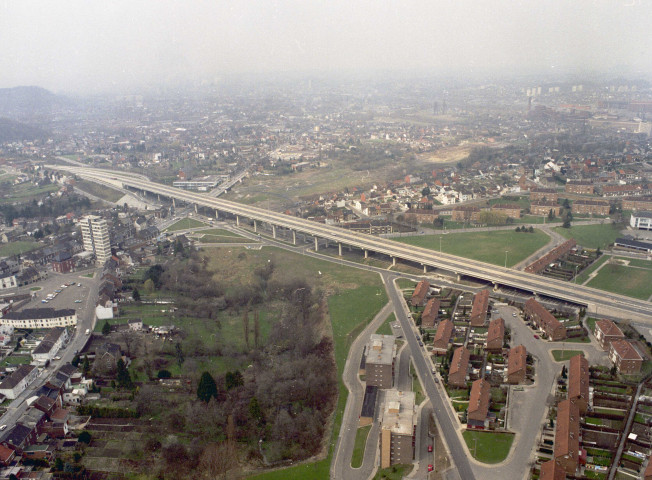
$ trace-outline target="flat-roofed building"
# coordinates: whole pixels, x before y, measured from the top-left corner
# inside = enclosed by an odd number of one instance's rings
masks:
[[[502,351],[503,346],[504,342],[505,328],[505,323],[502,318],[498,318],[493,320],[489,324],[485,348],[490,352],[498,352]]]
[[[527,373],[527,353],[526,349],[523,345],[519,345],[510,349],[508,360],[507,379],[509,384],[519,384],[525,381]]]
[[[638,211],[632,213],[630,217],[630,227],[641,230],[652,230],[652,211]]]
[[[568,398],[578,406],[580,414],[584,415],[587,411],[589,402],[589,366],[588,361],[583,355],[579,354],[570,359],[568,378]]]
[[[415,410],[415,392],[405,392],[392,389],[385,392],[385,402],[380,429],[380,438],[381,468],[388,468],[393,465],[400,464],[411,464],[414,459],[414,449],[417,418]]]
[[[540,329],[553,341],[559,341],[566,338],[566,329],[549,311],[533,298],[531,298],[525,303],[524,310],[525,318],[532,320],[535,324]]]
[[[557,406],[556,426],[554,448],[554,459],[563,469],[567,475],[575,475],[578,465],[579,460],[580,438],[580,415],[578,407],[568,399],[559,402]]]
[[[428,293],[430,288],[430,283],[426,280],[421,280],[417,285],[413,293],[411,300],[411,304],[413,307],[422,306],[424,305]]]
[[[448,350],[450,340],[454,331],[454,325],[452,321],[447,318],[438,324],[436,333],[433,340],[433,352],[436,354],[445,354]]]
[[[466,387],[466,382],[468,367],[470,359],[470,352],[464,347],[462,346],[457,348],[454,352],[451,362],[448,375],[448,383],[453,386],[462,387]]]
[[[620,340],[615,340],[611,342],[609,353],[609,358],[617,368],[618,372],[622,374],[636,374],[640,372],[643,363],[643,359],[637,350],[632,345],[629,341],[622,339]]]
[[[621,329],[612,321],[604,319],[596,320],[594,333],[596,338],[602,349],[606,351],[609,350],[611,342],[617,340],[626,338]]]
[[[391,388],[393,384],[394,366],[397,348],[394,335],[386,335],[372,334],[366,349],[365,370],[366,384],[380,388],[385,389]]]
[[[88,215],[81,218],[79,222],[81,228],[84,246],[84,250],[95,254],[98,265],[103,265],[111,256],[111,248],[109,231],[107,221],[100,217],[93,215]]]
[[[440,304],[441,303],[439,298],[431,298],[427,303],[421,317],[421,324],[422,328],[434,328],[439,312]]]
[[[478,379],[473,382],[471,389],[469,403],[467,411],[467,427],[484,429],[486,425],[489,408],[490,396],[490,385],[488,381],[484,379]]]
[[[477,327],[481,327],[485,324],[487,316],[488,307],[489,299],[489,289],[484,289],[479,292],[474,296],[470,318],[470,322],[471,326]]]

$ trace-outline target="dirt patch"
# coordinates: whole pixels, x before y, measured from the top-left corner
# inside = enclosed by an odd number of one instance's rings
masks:
[[[460,146],[445,148],[439,150],[435,152],[430,152],[417,155],[418,160],[422,163],[456,163],[466,158],[475,145],[467,145],[463,146]]]

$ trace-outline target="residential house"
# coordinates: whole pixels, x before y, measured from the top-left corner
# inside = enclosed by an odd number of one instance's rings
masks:
[[[578,407],[571,400],[567,399],[560,402],[557,407],[556,425],[554,447],[554,460],[563,468],[567,475],[575,475],[578,466],[580,451],[580,415]]]
[[[566,473],[561,464],[554,460],[555,459],[551,459],[542,463],[539,478],[539,480],[566,480]]]
[[[0,437],[0,444],[15,451],[18,455],[22,454],[23,449],[34,443],[36,440],[36,435],[34,431],[28,427],[17,422],[15,425],[4,432]]]
[[[450,319],[446,319],[439,323],[433,342],[433,353],[441,355],[445,354],[448,350],[450,340],[454,331],[454,324]]]
[[[629,341],[622,339],[620,340],[615,340],[611,342],[609,353],[609,358],[617,368],[618,372],[622,374],[636,374],[640,372],[643,363],[643,359],[637,350],[632,345]],[[0,393],[2,393],[1,388]]]
[[[530,200],[533,201],[545,200],[550,201],[557,202],[558,198],[558,194],[556,189],[552,188],[531,188],[530,191]]]
[[[380,468],[388,468],[393,465],[400,464],[411,464],[414,459],[414,449],[417,418],[415,410],[415,393],[392,389],[385,392],[385,403],[380,428]]]
[[[14,459],[16,454],[15,450],[12,449],[0,444],[0,464],[6,466],[8,466]]]
[[[530,213],[534,215],[549,215],[551,210],[555,216],[559,216],[561,213],[561,205],[554,201],[542,200],[531,203],[530,208]]]
[[[521,207],[517,204],[497,204],[491,206],[491,212],[497,212],[505,214],[508,218],[517,219],[521,218]]]
[[[463,346],[457,348],[454,352],[451,362],[448,375],[448,383],[453,386],[460,387],[466,387],[467,372],[470,359],[470,351]]]
[[[626,338],[624,334],[616,324],[609,320],[601,319],[596,321],[594,333],[597,340],[602,349],[606,351],[610,349],[611,342],[617,340]]]
[[[475,222],[479,219],[480,210],[478,207],[465,205],[460,205],[452,209],[452,213],[451,220],[456,222],[467,223],[471,222]]]
[[[111,375],[117,370],[117,363],[120,358],[122,358],[122,354],[119,345],[111,343],[104,343],[96,348],[95,355],[95,359],[92,368],[96,375]]]
[[[526,319],[532,320],[536,326],[540,329],[553,341],[559,341],[566,338],[566,329],[549,311],[533,298],[531,298],[525,303],[524,312]]]
[[[142,331],[143,327],[143,324],[142,319],[130,319],[128,322],[128,326],[129,330],[139,332],[137,331]]]
[[[35,361],[41,364],[45,364],[45,362],[53,360],[56,355],[68,339],[68,332],[66,328],[60,327],[55,327],[48,332],[38,346],[32,352],[32,356]]]
[[[65,274],[74,271],[75,264],[71,254],[68,250],[56,253],[52,261],[52,268],[54,272]]]
[[[440,305],[440,298],[431,298],[427,303],[421,317],[421,328],[434,328],[438,316]]]
[[[571,357],[568,373],[568,398],[578,406],[579,412],[583,415],[587,412],[589,401],[589,365],[587,359],[581,354]]]
[[[498,318],[491,321],[489,325],[485,347],[486,350],[493,353],[501,352],[503,347],[504,342],[505,328],[505,323],[502,318]]]
[[[571,206],[571,212],[574,214],[580,214],[603,215],[609,215],[610,205],[608,201],[600,200],[574,200]]]
[[[469,403],[467,411],[467,427],[470,428],[484,429],[487,425],[487,418],[489,410],[490,396],[490,385],[488,381],[484,379],[478,379],[473,382],[471,389]]]
[[[519,384],[525,381],[527,374],[527,352],[525,346],[519,345],[510,349],[508,358],[507,381],[511,384]]]
[[[20,365],[11,375],[3,380],[0,384],[0,393],[9,399],[14,399],[24,391],[28,385],[32,383],[38,376],[38,369],[32,365]]]
[[[474,296],[470,318],[470,322],[471,326],[476,327],[483,327],[486,321],[488,308],[489,298],[489,289],[485,289],[474,295]]]
[[[34,329],[73,326],[77,324],[77,316],[74,309],[64,309],[56,310],[52,308],[33,308],[24,310],[17,312],[13,311],[6,314],[0,319],[0,323],[14,326],[14,328],[23,328]]]
[[[565,186],[565,192],[570,193],[590,195],[594,195],[594,183],[589,180],[568,180]]]
[[[424,305],[426,298],[430,288],[430,285],[428,281],[424,279],[419,282],[416,287],[413,293],[411,300],[411,304],[413,307],[422,306]]]

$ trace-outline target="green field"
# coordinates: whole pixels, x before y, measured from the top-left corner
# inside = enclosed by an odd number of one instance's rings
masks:
[[[377,329],[375,333],[377,334],[384,335],[393,335],[393,332],[391,328],[390,324],[396,322],[396,317],[394,313],[391,313],[386,321]]]
[[[125,194],[125,193],[105,185],[85,180],[78,180],[74,186],[92,195],[113,203],[114,203],[121,199]]]
[[[16,241],[0,246],[0,257],[5,257],[29,252],[39,248],[42,246],[40,243],[32,241]]]
[[[185,230],[207,226],[206,224],[195,219],[191,218],[185,218],[178,221],[166,229],[164,231],[172,232],[176,231]]]
[[[514,435],[510,433],[501,433],[479,432],[467,430],[462,433],[467,446],[474,458],[483,463],[494,464],[503,461],[508,455],[514,439]]]
[[[371,429],[371,425],[366,426],[358,428],[356,432],[356,435],[353,453],[351,463],[352,468],[358,468],[362,465],[363,461],[365,448],[368,435]]]
[[[211,228],[209,229],[201,230],[199,233],[220,236],[227,236],[239,238],[243,238],[241,236],[235,233],[228,230],[217,228]]]
[[[508,230],[488,231],[439,235],[429,235],[410,237],[395,238],[397,241],[438,251],[441,237],[441,246],[442,252],[485,262],[496,265],[505,266],[505,251],[507,251],[507,267],[514,266],[548,243],[550,239],[547,235],[536,228],[534,233],[524,233]]]
[[[603,255],[595,261],[586,269],[582,273],[577,276],[575,283],[582,284],[588,280],[590,274],[597,270],[601,265],[611,258],[609,255]]]
[[[652,269],[645,269],[614,264],[607,264],[602,268],[592,280],[588,282],[587,286],[644,300],[647,300],[652,294]]]
[[[409,475],[413,468],[412,464],[407,465],[405,464],[400,464],[384,469],[379,469],[376,474],[373,478],[373,480],[402,480],[405,476]]]
[[[638,267],[643,268],[652,269],[652,261],[648,260],[638,259],[634,259],[622,257],[616,257],[617,259],[628,263],[628,266],[634,267]]]
[[[0,203],[3,204],[18,202],[24,203],[33,199],[41,198],[47,194],[57,191],[62,187],[55,184],[49,184],[41,186],[37,186],[29,182],[25,182],[17,185],[13,185],[9,188],[9,192],[1,192],[8,195],[4,198],[0,198]]]
[[[555,361],[559,362],[571,360],[569,359],[579,354],[583,355],[583,351],[577,350],[552,350],[551,352]]]
[[[247,238],[241,237],[230,236],[210,235],[201,235],[200,242],[205,243],[254,243],[255,241]]]
[[[567,238],[574,238],[578,244],[586,248],[594,249],[599,247],[604,250],[607,246],[613,243],[615,239],[621,237],[620,227],[617,227],[613,224],[606,222],[604,224],[588,225],[576,225],[566,229],[562,227],[555,227],[554,231]]]
[[[425,399],[425,395],[424,395],[422,386],[412,363],[410,363],[410,372],[412,376],[412,391],[415,392],[415,404],[416,406],[420,405],[423,400]]]

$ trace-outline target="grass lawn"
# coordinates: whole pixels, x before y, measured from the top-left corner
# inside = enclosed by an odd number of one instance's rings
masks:
[[[0,204],[7,204],[16,202],[25,203],[34,199],[40,198],[48,194],[59,190],[62,186],[54,184],[49,184],[41,186],[37,186],[29,182],[25,182],[17,185],[12,185],[7,196],[3,198],[0,198]],[[5,194],[8,192],[3,192],[1,193]]]
[[[191,218],[185,218],[178,221],[166,229],[165,231],[171,232],[183,230],[187,230],[193,228],[197,228],[206,226],[206,224],[195,219]]]
[[[200,242],[205,243],[254,243],[254,241],[247,238],[242,237],[228,236],[208,235],[204,234],[200,239]]]
[[[485,463],[494,464],[502,461],[508,456],[512,443],[514,439],[514,435],[509,433],[501,433],[479,432],[467,430],[463,432],[463,436],[469,450],[476,460]]]
[[[29,364],[31,361],[31,357],[27,355],[10,355],[0,364],[1,366],[16,365]]]
[[[424,399],[425,399],[425,395],[423,393],[423,389],[421,385],[420,381],[416,373],[412,363],[410,363],[410,372],[412,376],[412,389],[415,393],[415,406],[419,406]]]
[[[593,262],[590,266],[577,276],[576,283],[579,284],[583,284],[589,278],[590,274],[597,270],[604,263],[611,258],[609,255],[602,255],[600,258]]]
[[[595,324],[597,320],[596,318],[590,317],[586,320],[587,327],[591,333],[593,333],[595,329]]]
[[[392,335],[393,333],[390,324],[396,322],[396,318],[394,313],[391,313],[388,318],[378,329],[375,333],[377,334],[386,335]]]
[[[400,480],[409,475],[413,468],[413,465],[400,464],[384,469],[379,469],[373,479],[374,480]]]
[[[95,274],[96,273],[88,273],[81,276],[88,278],[93,278]]]
[[[578,244],[586,248],[590,248],[595,249],[599,247],[604,250],[608,245],[613,243],[615,239],[621,237],[620,228],[611,223],[605,222],[604,224],[588,225],[576,225],[566,229],[562,227],[555,227],[555,231],[566,238],[574,238]]]
[[[362,464],[364,455],[365,447],[368,435],[371,428],[371,424],[367,426],[358,428],[356,433],[356,437],[354,447],[351,463],[352,468],[359,468]]]
[[[644,300],[648,299],[652,294],[652,270],[650,270],[614,264],[606,264],[598,273],[587,285],[588,286]]]
[[[39,248],[42,246],[40,243],[32,241],[16,241],[6,244],[2,245],[0,248],[0,257],[10,256],[19,254],[26,253]]]
[[[202,230],[198,233],[213,235],[222,236],[227,236],[239,238],[244,238],[239,235],[235,233],[228,230],[217,228],[212,228],[210,229]]]
[[[652,261],[639,259],[634,259],[622,257],[615,257],[619,260],[625,261],[628,262],[628,266],[629,266],[652,269]]]
[[[416,284],[414,281],[408,279],[400,278],[395,281],[397,285],[400,289],[415,288]]]
[[[505,253],[507,249],[507,266],[513,266],[526,258],[540,248],[546,245],[550,239],[546,234],[535,228],[534,233],[524,233],[506,230],[445,234],[447,235],[429,235],[410,237],[394,238],[398,241],[438,251],[440,237],[441,241],[442,252],[502,266],[505,264]]]
[[[551,352],[555,361],[559,362],[564,361],[568,361],[572,357],[579,354],[583,355],[583,351],[575,350],[552,350]]]
[[[125,193],[105,185],[86,180],[81,180],[80,178],[74,186],[94,196],[101,198],[110,202],[116,202],[122,198],[125,194]]]

